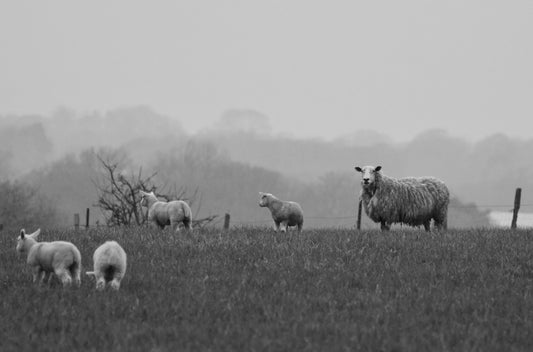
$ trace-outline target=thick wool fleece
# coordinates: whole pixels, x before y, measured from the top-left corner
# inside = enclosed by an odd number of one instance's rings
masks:
[[[425,229],[429,231],[429,225],[432,218],[435,222],[435,226],[440,229],[447,229],[447,213],[449,201],[449,192],[447,186],[441,181],[432,177],[410,178],[394,179],[384,175],[379,171],[375,171],[375,181],[369,185],[362,185],[361,198],[366,214],[375,222],[382,223],[382,229],[388,229],[392,223],[403,223],[412,226],[424,225]]]

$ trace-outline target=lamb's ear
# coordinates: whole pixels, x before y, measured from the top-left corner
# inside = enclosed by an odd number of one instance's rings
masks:
[[[383,168],[381,166],[377,166],[375,169],[376,172],[378,172]]]
[[[362,167],[356,166],[355,166],[355,170],[359,172],[360,172],[364,171],[360,168]]]
[[[25,229],[21,229],[20,236],[21,239],[24,239],[26,234],[25,233]]]
[[[30,235],[27,236],[29,237],[36,238],[38,235],[39,237],[39,235],[41,231],[40,227],[39,229],[35,231],[35,232]]]

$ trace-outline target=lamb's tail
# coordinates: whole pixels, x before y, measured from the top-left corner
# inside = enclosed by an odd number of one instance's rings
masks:
[[[190,207],[187,203],[183,203],[182,207],[184,215],[184,219],[183,222],[186,228],[188,229],[192,229],[192,211]]]

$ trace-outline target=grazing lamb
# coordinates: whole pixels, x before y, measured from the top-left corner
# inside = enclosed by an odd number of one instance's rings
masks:
[[[430,231],[430,223],[433,218],[436,229],[447,230],[447,213],[449,201],[449,190],[443,182],[433,177],[407,178],[396,179],[388,177],[381,172],[381,166],[363,166],[354,169],[362,174],[360,198],[366,213],[373,221],[380,224],[383,231],[389,230],[392,223],[402,223],[412,226],[418,226],[423,225],[426,231]]]
[[[141,206],[144,206],[148,208],[148,220],[153,223],[161,229],[163,229],[166,225],[170,225],[174,231],[179,232],[179,224],[182,223],[187,230],[192,230],[192,211],[188,204],[184,201],[180,200],[167,202],[159,201],[153,192],[147,193],[140,190],[141,198]]]
[[[119,290],[121,282],[126,272],[127,264],[127,257],[123,248],[115,241],[107,241],[96,249],[93,256],[94,271],[90,272],[86,272],[87,275],[96,277],[96,290],[103,290],[108,282],[110,285],[113,290]]]
[[[73,278],[78,288],[81,284],[81,254],[75,245],[69,242],[62,241],[44,242],[37,242],[36,238],[40,233],[40,229],[27,236],[23,228],[17,242],[16,250],[21,253],[27,253],[27,263],[33,268],[33,282],[39,281],[39,285],[43,282],[47,274],[49,274],[49,283],[53,272],[59,278],[64,287],[71,284]]]
[[[298,203],[290,201],[283,201],[268,193],[259,192],[260,196],[259,207],[268,207],[271,213],[276,226],[276,232],[280,230],[280,224],[281,226],[281,231],[285,233],[288,229],[288,226],[297,226],[299,234],[301,232],[303,224],[303,211],[301,207]]]

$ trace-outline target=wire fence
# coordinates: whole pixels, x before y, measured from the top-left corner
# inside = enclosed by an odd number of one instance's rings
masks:
[[[482,204],[480,205],[472,203],[473,204],[457,205],[450,205],[448,209],[477,209],[486,211],[496,209],[504,209],[504,212],[513,212],[515,206],[511,204]],[[270,224],[273,220],[269,217],[267,218],[265,213],[265,217],[252,219],[247,218],[247,219],[238,218],[231,217],[231,225],[236,225],[240,226],[253,225]],[[357,220],[357,214],[355,210],[354,213],[338,216],[312,215],[306,215],[305,220],[329,220],[333,221],[346,220]],[[93,227],[106,226],[105,224],[93,224],[81,223],[79,214],[75,214],[75,221],[74,228],[89,228]],[[533,210],[533,203],[531,204],[521,204],[519,205],[521,209],[526,208]],[[215,225],[219,224],[219,221],[215,221]],[[223,217],[222,213],[220,217]]]
[[[514,208],[514,204],[484,204],[480,205],[474,204],[467,204],[465,205],[456,205],[447,207],[450,209],[478,209],[482,210],[495,209],[507,209],[507,211],[512,213]],[[268,224],[272,222],[272,219],[236,219],[232,218],[230,222],[234,225],[247,225],[264,224]],[[339,216],[305,216],[305,220],[341,220],[356,219],[358,215],[354,212],[355,213],[351,215]],[[521,204],[519,208],[531,208],[533,211],[533,204]]]

